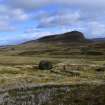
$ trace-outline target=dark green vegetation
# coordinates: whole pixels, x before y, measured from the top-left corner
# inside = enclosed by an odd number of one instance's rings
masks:
[[[38,105],[105,105],[104,104],[105,99],[105,95],[104,91],[105,85],[101,85],[105,83],[105,42],[98,42],[90,40],[87,40],[81,32],[73,31],[74,32],[67,33],[60,35],[51,36],[42,38],[38,40],[32,41],[27,42],[20,45],[4,47],[0,48],[0,88],[4,90],[23,87],[23,91],[26,86],[33,86],[31,87],[42,85],[51,85],[51,91],[53,91],[53,85],[72,85],[69,89],[71,89],[71,91],[64,90],[65,91],[60,91],[60,87],[56,89],[56,92],[51,92],[51,97],[46,95],[49,89],[41,88],[46,90],[41,93],[39,92],[41,92],[40,88],[38,88],[38,93],[35,93],[35,97],[39,97],[42,93],[42,98],[46,100],[44,97],[48,97],[46,98],[52,101],[46,101],[42,104],[42,103]],[[9,92],[9,98],[12,97],[15,102],[18,100],[22,100],[23,103],[28,101],[25,100],[31,100],[31,97],[28,92],[32,90],[28,91],[27,89],[27,92],[26,91],[18,93],[13,91]],[[44,68],[40,68],[39,65],[43,60],[48,61],[46,65],[44,61]],[[17,93],[18,94],[24,94],[23,96],[22,97],[18,97]],[[16,105],[14,104],[10,104],[6,103],[3,105]],[[18,105],[25,105],[20,102]],[[27,105],[35,105],[30,103],[26,104]],[[37,88],[33,91],[36,92]],[[77,85],[77,84],[81,84],[82,85]],[[49,62],[51,62],[50,64],[49,66]],[[35,99],[32,99],[33,100],[35,101]],[[24,93],[27,93],[27,95]],[[30,98],[27,97],[30,96]],[[52,67],[53,64],[53,69]],[[52,70],[47,70],[50,69]],[[50,97],[51,99],[48,98]],[[96,102],[97,99],[97,104]]]

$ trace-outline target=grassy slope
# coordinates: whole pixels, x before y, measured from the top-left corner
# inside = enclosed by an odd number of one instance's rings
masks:
[[[105,66],[105,50],[104,44],[90,44],[92,45],[85,43],[62,43],[38,43],[30,42],[32,43],[27,43],[22,45],[14,46],[6,48],[1,48],[0,51],[0,92],[2,88],[4,90],[23,87],[32,86],[48,86],[50,85],[52,90],[53,85],[54,86],[59,86],[70,85],[70,92],[66,92],[64,93],[58,89],[58,93],[56,93],[55,92],[53,99],[52,104],[59,104],[55,102],[57,102],[65,104],[70,104],[77,105],[75,104],[82,105],[88,105],[92,104],[97,105],[101,105],[105,104],[103,103],[105,99],[104,91],[105,89],[105,85],[103,85],[105,82],[105,67],[102,72],[101,70],[100,72],[96,71],[96,69],[101,68],[104,64]],[[53,62],[54,68],[50,71],[47,70],[43,71],[38,69],[38,65],[41,60],[49,60]],[[82,54],[81,52],[81,48],[88,48],[97,51],[103,51],[104,55],[94,55]],[[74,75],[71,75],[71,71],[76,71],[80,75],[75,75],[75,72],[74,73]],[[63,65],[67,66],[66,70],[63,70]],[[55,93],[57,96],[58,97],[55,97]],[[23,92],[27,93],[26,91]],[[49,104],[49,100],[48,103],[46,104]],[[69,101],[72,100],[72,102]],[[44,91],[45,93],[45,88]],[[21,96],[20,99],[21,101]]]
[[[89,83],[93,83],[97,84],[104,83],[105,76],[105,72],[101,72],[99,73],[95,71],[96,68],[104,64],[105,62],[105,61],[102,60],[101,62],[99,59],[99,61],[83,59],[79,59],[75,58],[71,59],[63,58],[53,58],[47,57],[49,58],[36,57],[32,57],[10,56],[0,56],[0,83],[1,87],[10,87],[10,88],[14,86],[15,87],[23,86],[31,84],[67,84],[72,84]],[[39,61],[43,59],[47,59],[52,61],[54,65],[54,68],[50,71],[44,70],[46,71],[42,71],[37,68],[38,66]],[[62,64],[66,65],[70,64],[74,64],[79,65],[80,63],[80,71],[79,69],[80,76],[70,76],[72,75],[68,72],[69,71],[71,71],[71,68],[68,68],[68,69],[68,71],[66,71],[62,71]],[[89,65],[97,65],[97,67],[95,68],[93,67],[87,68],[84,66],[88,64]],[[58,66],[59,65],[61,66]]]
[[[83,82],[92,83],[103,83],[105,78],[105,72],[102,72],[98,73],[94,70],[97,68],[92,68],[92,67],[86,70],[84,70],[86,64],[91,66],[93,63],[96,67],[102,66],[104,63],[105,65],[104,55],[96,55],[98,56],[91,55],[87,55],[81,54],[81,47],[86,47],[90,45],[86,43],[74,42],[76,43],[47,43],[43,42],[39,43],[31,42],[30,43],[26,43],[21,45],[9,47],[7,48],[1,48],[0,51],[0,80],[1,86],[10,86],[14,84],[15,85],[19,85],[31,83],[34,84],[34,83],[38,84],[55,83],[59,83],[63,84],[74,83],[74,84],[79,83],[85,83]],[[62,64],[68,65],[69,64],[74,64],[78,65],[78,64],[82,64],[82,68],[80,65],[81,70],[79,71],[80,75],[81,76],[70,76],[68,72],[62,71]],[[37,66],[41,59],[42,60],[46,60],[46,59],[52,61],[54,65],[53,72],[48,71],[44,71],[38,70]],[[57,65],[60,65],[61,63],[61,68],[57,68]],[[67,69],[70,71],[73,69],[69,68]],[[95,50],[99,51],[99,49],[95,48]],[[104,52],[104,48],[103,46],[103,50]],[[102,52],[102,47],[101,50]]]

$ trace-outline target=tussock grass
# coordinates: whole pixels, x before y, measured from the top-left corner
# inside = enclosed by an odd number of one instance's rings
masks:
[[[96,83],[100,83],[104,82],[105,76],[105,72],[97,72],[94,70],[100,67],[105,64],[105,60],[99,60],[101,59],[95,60],[96,59],[72,58],[67,58],[63,57],[59,58],[60,57],[55,57],[53,58],[48,56],[46,57],[25,56],[6,56],[0,55],[0,86],[2,86],[2,85],[6,87],[6,86],[19,85],[17,86],[21,85],[26,84],[24,85],[31,84],[46,84],[50,83],[57,84],[69,84],[86,83],[84,82],[90,83],[94,82]],[[38,65],[41,60],[47,60],[52,62],[54,68],[50,71],[46,70],[42,70],[44,71],[38,69]],[[67,68],[67,70],[63,71],[62,69],[62,65],[75,65],[72,67]],[[78,65],[79,67],[79,69],[78,70],[74,67]],[[79,75],[77,76],[76,77],[75,72],[78,72]],[[93,65],[96,67],[91,67]],[[52,48],[54,49],[53,46]]]

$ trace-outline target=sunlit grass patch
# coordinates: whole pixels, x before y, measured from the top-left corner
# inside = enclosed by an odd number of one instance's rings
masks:
[[[0,74],[9,74],[7,75],[12,74],[22,74],[24,72],[19,69],[12,67],[0,67]]]

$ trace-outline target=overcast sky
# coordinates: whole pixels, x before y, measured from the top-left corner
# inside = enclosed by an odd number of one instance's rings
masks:
[[[0,0],[0,45],[7,44],[19,43],[23,41],[31,40],[42,36],[47,35],[59,33],[61,33],[74,30],[80,31],[84,33],[86,37],[90,38],[97,37],[105,37],[105,0]]]

